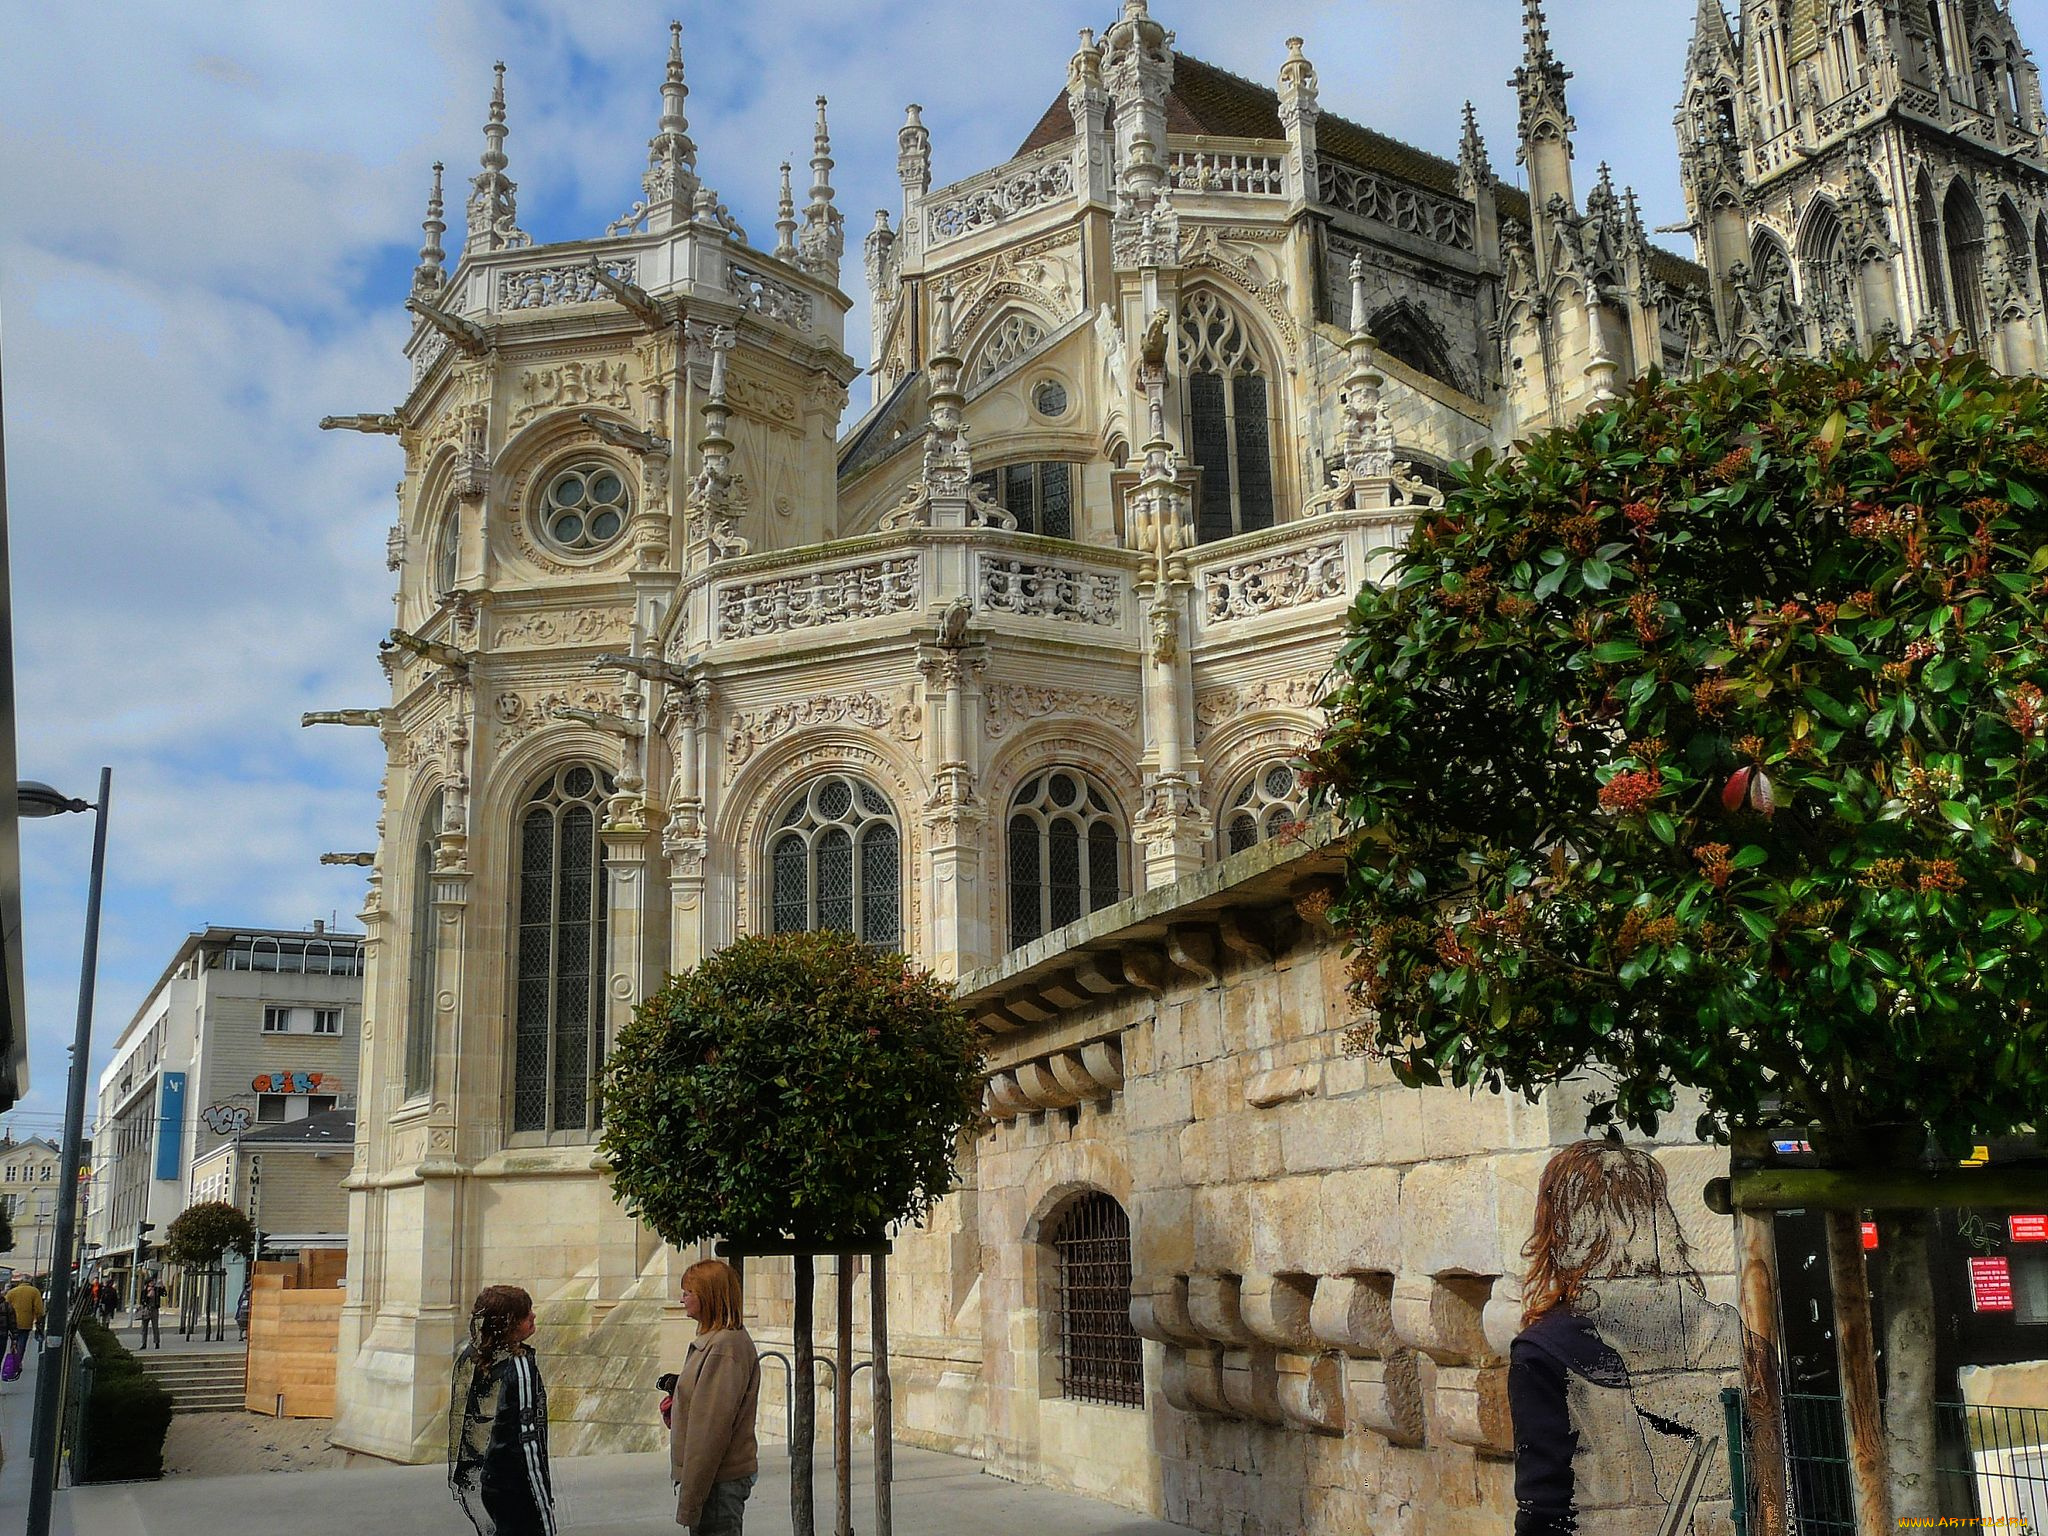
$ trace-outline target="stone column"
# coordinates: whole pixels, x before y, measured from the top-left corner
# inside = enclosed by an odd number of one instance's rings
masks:
[[[983,868],[984,829],[989,815],[977,789],[981,732],[977,727],[980,701],[979,677],[987,665],[987,646],[963,635],[956,643],[943,639],[920,647],[918,667],[927,682],[927,707],[936,717],[926,739],[938,738],[938,767],[923,819],[929,849],[931,908],[928,920],[927,957],[937,975],[951,979],[985,962],[990,953]]]
[[[708,951],[704,897],[704,865],[707,849],[702,782],[702,752],[713,694],[711,682],[701,676],[686,686],[671,690],[663,711],[670,721],[669,734],[673,762],[669,814],[661,836],[670,887],[668,964],[675,970],[687,969],[702,960]]]

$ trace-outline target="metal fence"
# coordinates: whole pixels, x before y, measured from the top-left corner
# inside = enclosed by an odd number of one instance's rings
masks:
[[[74,1486],[89,1480],[88,1439],[84,1430],[84,1421],[92,1390],[95,1363],[84,1337],[73,1327],[70,1335],[69,1370],[64,1383],[60,1412],[61,1440],[60,1461],[66,1459],[64,1453],[68,1451],[69,1484]]]
[[[1949,1404],[1936,1404],[1938,1509],[1943,1517],[1968,1517],[1985,1523],[1982,1528],[2048,1536],[2048,1409]],[[1854,1536],[1855,1521],[1840,1397],[1787,1393],[1784,1398],[1792,1527],[1801,1536]],[[1739,1452],[1731,1462],[1738,1509],[1746,1508],[1745,1467]]]

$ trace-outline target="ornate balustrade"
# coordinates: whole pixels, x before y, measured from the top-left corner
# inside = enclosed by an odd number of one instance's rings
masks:
[[[1331,159],[1322,159],[1317,166],[1316,199],[1325,206],[1466,252],[1476,249],[1472,204]]]
[[[1257,196],[1281,196],[1285,194],[1284,156],[1249,147],[1206,144],[1196,147],[1174,147],[1168,153],[1169,184],[1177,194],[1233,194]]]
[[[587,258],[559,262],[527,265],[498,271],[495,275],[494,308],[499,312],[531,310],[567,305],[609,301],[610,295],[597,280]],[[632,255],[604,260],[603,270],[614,278],[627,283],[638,282],[639,263]]]
[[[1062,143],[934,192],[926,201],[924,212],[930,247],[936,248],[1008,221],[1037,208],[1072,197],[1076,186],[1071,147]]]

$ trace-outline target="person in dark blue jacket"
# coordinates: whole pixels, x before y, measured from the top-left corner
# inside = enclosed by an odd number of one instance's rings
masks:
[[[470,1340],[457,1357],[451,1395],[449,1470],[451,1491],[481,1536],[556,1536],[556,1521],[548,1458],[546,1393],[534,1352],[527,1342],[534,1332],[535,1318],[530,1294],[517,1286],[494,1285],[478,1294],[470,1319]]]

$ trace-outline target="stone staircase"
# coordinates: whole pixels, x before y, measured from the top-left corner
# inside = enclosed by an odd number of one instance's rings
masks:
[[[247,1356],[244,1348],[237,1346],[217,1350],[145,1351],[134,1356],[144,1371],[164,1386],[172,1396],[174,1413],[245,1411]]]

